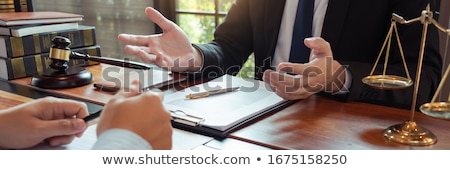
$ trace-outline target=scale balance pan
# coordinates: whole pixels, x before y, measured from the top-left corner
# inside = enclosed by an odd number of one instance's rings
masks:
[[[437,118],[446,119],[450,119],[450,101],[446,101],[448,102],[436,102],[428,103],[421,105],[420,109],[422,113],[426,114],[425,115]]]
[[[393,75],[370,75],[372,76],[367,76],[362,79],[362,82],[367,85],[374,88],[378,89],[389,90],[393,90],[402,89],[410,87],[413,83],[414,82],[410,79],[399,76]]]

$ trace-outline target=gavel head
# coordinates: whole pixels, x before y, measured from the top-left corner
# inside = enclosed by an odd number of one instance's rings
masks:
[[[50,67],[56,70],[64,71],[65,70],[69,67],[67,63],[70,59],[71,52],[69,46],[71,43],[70,39],[67,38],[62,36],[55,36],[52,40],[52,45],[50,49],[49,57],[51,60]]]

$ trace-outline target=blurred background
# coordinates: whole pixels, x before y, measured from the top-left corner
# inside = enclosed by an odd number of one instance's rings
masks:
[[[87,25],[96,26],[96,36],[97,42],[101,47],[102,56],[117,58],[127,58],[134,61],[142,61],[134,56],[127,55],[123,49],[125,44],[120,43],[117,39],[117,35],[121,33],[142,34],[150,34],[159,33],[160,29],[147,19],[144,13],[145,6],[153,6],[162,12],[165,16],[179,25],[188,35],[193,43],[205,43],[212,40],[212,33],[217,25],[222,22],[228,10],[235,0],[35,0],[35,11],[56,11],[83,14],[85,20],[82,24]],[[440,14],[439,23],[446,28],[450,28],[450,21],[449,17],[450,7],[450,0],[442,0]],[[445,53],[445,49],[450,47],[448,37],[445,33],[440,33],[441,51],[445,62],[444,69],[448,66],[450,58],[450,52]],[[239,74],[239,76],[246,77],[253,77],[253,59],[251,55],[248,61]],[[441,99],[447,100],[450,89],[450,80],[447,80],[443,92]]]

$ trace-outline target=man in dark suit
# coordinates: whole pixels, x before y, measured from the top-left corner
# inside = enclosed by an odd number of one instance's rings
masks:
[[[292,5],[295,0],[237,0],[230,10],[223,24],[219,25],[215,33],[215,38],[210,44],[198,44],[192,45],[182,30],[173,23],[164,18],[161,14],[152,8],[147,8],[146,13],[149,18],[163,29],[163,34],[143,36],[124,34],[119,35],[119,40],[130,44],[125,49],[128,53],[140,56],[145,61],[176,72],[196,72],[207,77],[218,76],[225,73],[236,74],[251,53],[255,55],[255,78],[269,82],[275,91],[281,96],[288,99],[304,99],[313,94],[318,93],[349,101],[360,101],[410,109],[413,96],[413,87],[395,91],[373,89],[362,84],[361,79],[369,74],[376,60],[391,24],[392,13],[396,13],[407,20],[419,17],[429,2],[433,12],[439,8],[439,0],[375,0],[316,0],[314,14],[313,36],[322,38],[311,38],[305,40],[305,45],[311,49],[310,61],[306,63],[294,63],[286,61],[286,46],[290,47],[290,40],[282,39],[290,36],[285,33],[291,31],[295,16],[291,11],[296,11],[296,5]],[[436,28],[430,26],[428,32],[417,106],[430,101],[440,80],[442,63],[438,47],[438,34]],[[397,24],[402,45],[409,71],[414,80],[417,67],[422,30],[422,24],[417,23],[408,25]],[[394,36],[387,70],[388,74],[406,76],[402,58],[396,44],[396,40]],[[376,69],[376,73],[381,74],[383,67],[381,63]]]

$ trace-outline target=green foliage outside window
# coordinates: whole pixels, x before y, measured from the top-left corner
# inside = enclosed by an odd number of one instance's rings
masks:
[[[177,16],[177,22],[183,31],[184,30],[190,39],[191,42],[196,43],[207,43],[213,40],[213,34],[216,27],[215,18],[213,15],[202,15],[194,14],[178,13]],[[215,13],[216,11],[215,0],[177,0],[177,10],[195,12],[200,12]],[[241,77],[252,78],[254,77],[254,59],[252,54],[244,65],[240,72],[237,75]],[[224,13],[228,11],[231,7],[235,0],[219,0],[219,5],[218,7],[219,13]],[[222,16],[219,20],[219,24],[224,20]]]

